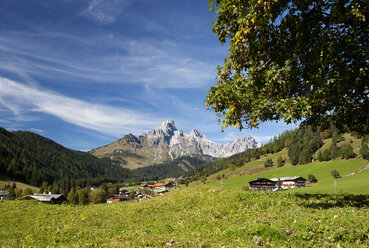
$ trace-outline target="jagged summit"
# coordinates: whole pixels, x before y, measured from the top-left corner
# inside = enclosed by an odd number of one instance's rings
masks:
[[[216,158],[227,157],[251,148],[259,147],[254,138],[250,137],[240,138],[223,145],[218,144],[212,141],[195,129],[188,133],[186,133],[181,130],[177,130],[174,120],[165,120],[160,126],[152,130],[137,137],[131,134],[127,135],[118,141],[106,146],[100,148],[94,149],[91,153],[99,157],[108,157],[113,160],[123,161],[126,167],[130,167],[129,163],[135,163],[136,168],[163,162],[167,160],[172,160],[182,156],[208,155]],[[127,159],[127,153],[131,157]],[[126,157],[118,157],[125,155]],[[135,168],[133,165],[131,168]]]
[[[164,130],[168,130],[168,129],[176,131],[174,130],[177,130],[175,125],[175,121],[173,120],[167,120],[163,121],[163,122],[159,128]]]

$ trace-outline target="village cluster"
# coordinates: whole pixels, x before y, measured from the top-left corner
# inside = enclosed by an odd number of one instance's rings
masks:
[[[170,190],[174,189],[178,186],[175,181],[167,181],[165,182],[160,182],[152,184],[142,183],[138,188],[124,187],[119,188],[119,194],[114,194],[108,195],[105,199],[106,203],[110,203],[124,201],[141,201],[150,199],[154,196],[159,196],[164,194]],[[293,177],[283,177],[267,179],[268,178],[257,178],[249,182],[249,189],[255,191],[275,191],[292,188],[306,187],[307,180],[300,176],[295,176]],[[17,199],[18,200],[36,200],[40,202],[53,203],[59,204],[67,201],[66,197],[61,194],[55,194],[47,193],[41,194],[35,193],[35,194],[24,196]],[[6,191],[0,191],[0,200],[6,200],[9,193]],[[97,187],[90,187],[91,192],[99,188]]]
[[[167,181],[160,183],[160,182],[153,184],[142,184],[137,188],[127,187],[123,187],[119,188],[119,194],[114,194],[110,195],[105,198],[107,204],[108,203],[123,201],[140,201],[150,199],[154,196],[160,196],[164,194],[169,190],[174,189],[178,186],[174,181]],[[21,197],[15,200],[36,200],[40,202],[60,204],[67,201],[67,199],[64,195],[60,194],[54,194],[50,193],[42,193],[44,194],[36,193],[32,194]],[[9,192],[5,190],[0,190],[0,200],[6,200],[9,194]],[[90,187],[90,190],[93,191],[98,189],[98,187]]]
[[[129,191],[129,189],[124,187],[120,188],[119,190],[119,194],[116,194],[110,195],[106,198],[106,202],[109,203],[123,201],[133,201],[137,200],[140,201],[149,199],[153,198],[151,194],[144,193],[147,192],[152,192],[156,195],[158,196],[162,195],[167,192],[171,189],[174,189],[177,185],[172,182],[165,182],[163,183],[156,183],[152,185],[145,184],[141,184],[138,189],[133,189],[133,191]],[[131,193],[134,192],[133,194]]]

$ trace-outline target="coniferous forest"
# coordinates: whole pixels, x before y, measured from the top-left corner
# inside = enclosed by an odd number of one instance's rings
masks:
[[[0,174],[8,176],[34,186],[40,186],[45,182],[50,185],[57,181],[64,185],[83,184],[98,184],[107,181],[115,181],[128,179],[133,177],[130,171],[119,166],[107,163],[87,153],[68,149],[47,138],[41,136],[34,133],[21,131],[10,132],[0,127]]]

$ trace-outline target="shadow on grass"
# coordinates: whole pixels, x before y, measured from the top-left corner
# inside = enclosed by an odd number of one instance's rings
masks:
[[[299,204],[305,207],[319,209],[327,209],[337,207],[348,207],[365,208],[369,208],[369,195],[363,195],[341,194],[334,195],[332,194],[308,194],[310,193],[303,194],[297,193],[296,196],[303,200]]]

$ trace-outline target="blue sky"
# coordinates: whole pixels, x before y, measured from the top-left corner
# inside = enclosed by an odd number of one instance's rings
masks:
[[[210,87],[215,84],[216,66],[222,64],[228,48],[220,45],[215,35],[211,33],[211,24],[215,19],[214,13],[208,13],[207,0],[32,0],[0,0],[0,126],[10,130],[29,130],[47,137],[69,148],[80,150],[87,150],[110,143],[129,133],[140,134],[159,126],[163,120],[171,119],[175,120],[177,128],[188,132],[195,128],[217,143],[225,143],[238,137],[253,136],[259,142],[267,142],[271,137],[296,126],[280,123],[265,123],[258,129],[240,131],[231,127],[222,132],[217,123],[216,114],[205,109],[204,100]]]

